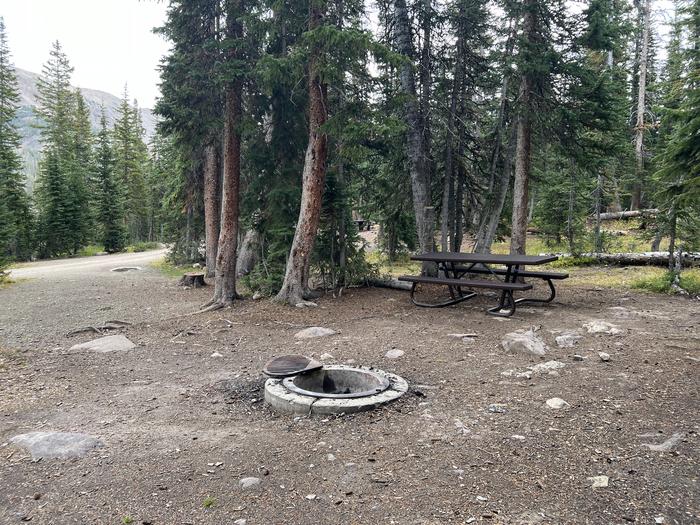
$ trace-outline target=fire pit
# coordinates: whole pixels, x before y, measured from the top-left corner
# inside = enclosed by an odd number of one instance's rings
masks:
[[[284,378],[279,376],[268,379],[265,385],[265,400],[276,410],[284,413],[309,415],[314,414],[330,414],[351,413],[369,410],[397,399],[408,390],[408,383],[397,375],[369,367],[361,367],[342,365],[327,365],[319,366],[312,360],[302,365],[299,372],[289,370]],[[266,373],[275,368],[273,359],[266,367]],[[290,357],[284,355],[280,360]]]

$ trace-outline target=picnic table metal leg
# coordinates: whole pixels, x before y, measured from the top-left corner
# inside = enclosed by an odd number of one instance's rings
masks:
[[[498,305],[487,310],[489,314],[501,317],[511,317],[515,312],[516,304],[517,300],[514,300],[512,290],[502,290]],[[507,265],[507,268],[504,280],[505,283],[515,283],[518,275],[519,265]],[[507,309],[504,313],[503,311],[507,305]]]
[[[413,304],[420,307],[431,308],[437,308],[449,306],[465,301],[475,296],[476,292],[472,292],[468,294],[462,294],[458,297],[449,300],[444,302],[431,304],[432,303],[425,303],[415,300],[415,294],[416,288],[419,283],[414,282],[411,289],[411,293],[410,297]]]
[[[547,282],[550,290],[550,294],[548,298],[544,299],[532,298],[526,297],[520,298],[515,301],[517,303],[529,302],[538,303],[549,303],[553,301],[556,295],[556,291],[552,281],[552,279],[545,279]]]

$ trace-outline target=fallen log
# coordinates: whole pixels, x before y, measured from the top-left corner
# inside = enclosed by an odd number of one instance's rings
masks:
[[[627,266],[643,266],[647,265],[656,266],[667,266],[669,259],[669,252],[658,251],[656,252],[622,253],[596,253],[592,252],[579,254],[577,257],[597,259],[601,264],[605,264]],[[687,267],[700,266],[700,252],[684,252],[681,256],[682,265]],[[571,254],[553,254],[562,257],[571,257]],[[539,254],[542,255],[552,255],[550,254]]]
[[[405,290],[410,291],[412,286],[410,283],[400,281],[396,278],[388,277],[384,277],[369,279],[367,281],[368,286],[388,288],[394,289]]]
[[[642,210],[637,210],[614,212],[606,212],[600,214],[600,220],[604,221],[606,220],[625,219],[629,219],[639,217],[654,217],[659,213],[659,209],[646,209]]]

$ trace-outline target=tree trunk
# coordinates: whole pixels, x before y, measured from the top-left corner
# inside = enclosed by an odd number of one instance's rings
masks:
[[[228,83],[225,89],[222,198],[221,205],[221,222],[216,263],[214,296],[207,306],[212,309],[230,306],[238,296],[236,290],[236,265],[239,223],[240,182],[241,160],[241,138],[240,129],[242,117],[242,83],[239,78]],[[226,20],[226,36],[234,42],[242,37],[242,29],[237,16],[242,9],[240,0],[233,0],[228,7],[229,11]],[[238,59],[239,51],[236,43],[227,50],[227,60],[234,62]]]
[[[310,51],[308,88],[309,92],[309,138],[302,176],[302,194],[300,211],[294,237],[286,267],[285,278],[281,289],[277,295],[276,300],[290,305],[303,304],[308,296],[309,267],[319,223],[326,171],[327,141],[326,135],[321,129],[327,118],[327,86],[322,83],[319,69],[322,58],[320,49],[316,46]],[[310,6],[309,29],[313,30],[321,25],[326,9],[325,0],[312,0]]]
[[[601,232],[601,218],[602,196],[602,189],[603,178],[602,173],[599,172],[597,176],[597,183],[595,193],[595,215],[594,238],[594,248],[596,253],[602,252],[603,246]]]
[[[512,228],[510,254],[525,254],[526,248],[526,234],[528,219],[528,188],[531,166],[531,155],[533,100],[532,92],[534,83],[531,72],[523,72],[519,92],[520,108],[517,123],[517,141],[515,159],[515,171],[513,195]],[[534,43],[536,37],[537,25],[536,16],[537,0],[527,0],[525,12],[523,16],[523,27],[524,37],[528,44]]]
[[[501,152],[503,140],[503,135],[507,120],[508,87],[510,80],[510,75],[507,67],[505,67],[502,81],[498,116],[494,133],[494,145],[491,155],[489,185],[490,189],[480,215],[474,248],[475,253],[490,253],[491,246],[494,240],[510,183],[512,153],[515,142],[515,133],[517,126],[513,126],[511,136],[508,143],[510,145],[506,161],[501,162]],[[506,45],[506,64],[512,55],[515,41],[517,24],[512,20],[512,24],[509,39]],[[501,169],[498,179],[496,176],[500,165]]]
[[[404,115],[407,126],[407,153],[412,187],[413,203],[419,247],[421,252],[434,251],[434,233],[435,223],[434,210],[431,204],[431,197],[428,164],[429,155],[426,149],[427,145],[424,140],[422,122],[416,92],[413,59],[414,52],[411,37],[410,22],[405,0],[395,0],[395,33],[398,52],[406,58],[405,62],[400,66],[400,87],[406,98],[404,109]],[[436,274],[435,264],[423,263],[423,273],[432,275]]]
[[[646,96],[646,82],[648,62],[650,19],[650,4],[651,0],[643,0],[642,27],[641,46],[639,60],[638,87],[635,132],[635,180],[633,185],[630,206],[631,210],[637,210],[641,208],[642,185],[642,181],[644,174],[644,143]]]
[[[669,271],[673,271],[674,267],[674,253],[677,234],[677,217],[675,205],[675,202],[673,202],[670,209],[669,214],[669,240],[668,263],[668,267]]]
[[[261,244],[261,236],[259,231],[254,228],[250,228],[245,234],[243,238],[237,259],[236,274],[237,278],[247,275],[254,269],[259,259]]]
[[[205,226],[206,266],[206,277],[210,278],[215,276],[216,261],[218,250],[219,226],[221,217],[219,203],[219,170],[216,147],[212,144],[205,146],[204,157],[204,204]]]

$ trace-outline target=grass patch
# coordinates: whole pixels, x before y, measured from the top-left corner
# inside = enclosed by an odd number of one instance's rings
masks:
[[[81,257],[94,256],[100,253],[104,253],[105,250],[103,245],[87,245],[79,250],[76,254],[76,256]]]
[[[590,266],[598,264],[598,259],[591,257],[562,257],[557,260],[553,262],[546,265],[551,268],[566,268],[581,267]]]
[[[374,251],[366,254],[366,261],[377,266],[379,275],[385,275],[396,276],[408,274],[416,274],[420,273],[421,265],[419,262],[411,261],[409,254],[401,255],[394,261],[390,261],[386,255],[378,251]]]
[[[202,504],[204,508],[210,508],[214,506],[217,500],[211,496],[207,496],[204,500]]]
[[[132,245],[127,246],[125,250],[128,253],[135,253],[158,249],[161,247],[160,243],[153,241],[147,242],[139,242]]]
[[[127,525],[134,523],[134,519],[129,516],[124,516],[123,518],[122,516],[121,522],[122,524]]]
[[[182,277],[183,274],[192,271],[192,265],[176,265],[170,262],[164,258],[153,262],[149,265],[156,269],[166,276],[176,278]]]
[[[673,272],[665,271],[660,274],[646,277],[635,280],[632,284],[632,288],[645,290],[656,293],[674,293],[671,287],[673,280]],[[700,294],[700,269],[695,268],[686,270],[681,273],[680,286],[689,293],[693,295]]]

